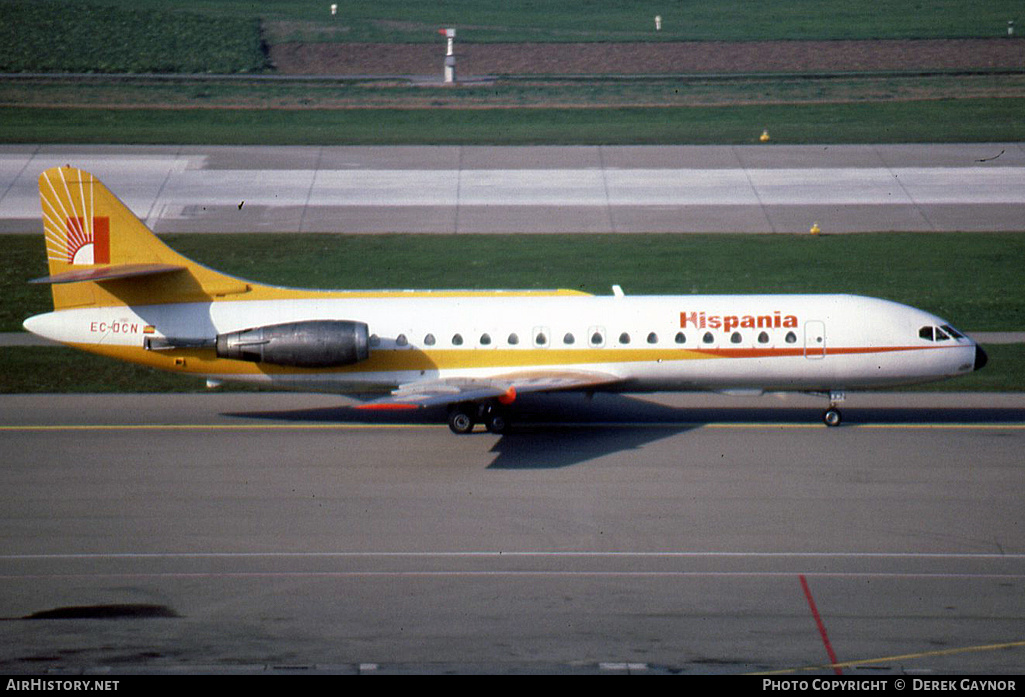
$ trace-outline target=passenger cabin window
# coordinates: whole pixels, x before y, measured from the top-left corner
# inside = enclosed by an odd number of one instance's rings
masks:
[[[369,345],[372,347],[376,347],[380,345],[380,336],[374,334],[369,337]]]
[[[511,333],[508,338],[508,343],[511,345],[518,345],[519,341],[518,335],[515,333]]]
[[[652,332],[647,335],[647,343],[652,344],[656,344],[658,341],[657,333]]]
[[[742,335],[738,332],[732,332],[730,340],[732,344],[738,344],[742,342]]]
[[[759,333],[758,338],[758,343],[764,344],[769,342],[769,336],[767,332],[763,331]]]
[[[408,340],[405,334],[399,334],[396,340],[396,345],[401,347],[408,346]]]
[[[630,343],[630,336],[627,332],[623,332],[619,337],[619,343],[625,345]]]
[[[785,342],[789,344],[796,343],[797,339],[796,335],[792,330],[785,335]]]
[[[575,343],[575,338],[572,333],[565,333],[563,340],[564,344],[571,345]]]
[[[601,346],[604,341],[603,333],[597,331],[592,334],[590,338],[590,342],[592,346]]]
[[[436,342],[436,337],[430,333],[425,336],[424,340],[424,344],[428,346],[433,346]]]
[[[535,337],[535,344],[539,346],[544,346],[547,342],[547,337],[543,332],[539,332]]]
[[[489,334],[485,333],[480,336],[480,344],[485,346],[491,344],[491,338]]]
[[[710,332],[706,332],[702,338],[703,343],[710,344],[714,343],[714,335]]]
[[[678,332],[675,336],[674,340],[676,344],[683,344],[686,342],[686,338],[683,332]]]
[[[456,333],[452,338],[452,344],[456,346],[460,346],[464,343],[461,334]]]

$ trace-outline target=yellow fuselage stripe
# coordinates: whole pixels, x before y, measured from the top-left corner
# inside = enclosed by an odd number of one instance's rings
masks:
[[[212,349],[182,349],[171,351],[147,351],[140,347],[93,344],[72,344],[77,348],[97,354],[163,369],[205,374],[228,374],[353,373],[448,370],[482,368],[520,368],[530,366],[561,366],[710,359],[720,357],[713,354],[685,349],[449,349],[429,351],[405,349],[372,350],[369,358],[357,364],[327,369],[304,369],[217,358]]]

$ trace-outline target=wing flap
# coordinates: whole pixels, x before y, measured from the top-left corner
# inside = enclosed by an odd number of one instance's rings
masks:
[[[586,371],[527,371],[485,378],[452,378],[416,382],[402,385],[388,396],[373,400],[357,407],[358,409],[377,410],[410,409],[465,402],[472,402],[496,398],[505,403],[510,403],[520,394],[538,392],[587,389],[611,384],[620,381],[620,377],[610,374]]]

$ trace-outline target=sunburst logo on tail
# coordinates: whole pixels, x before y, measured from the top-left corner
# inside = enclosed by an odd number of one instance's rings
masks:
[[[77,265],[106,264],[110,262],[109,241],[109,217],[94,217],[87,219],[80,218],[69,218],[66,222],[66,247],[64,251],[67,263]]]
[[[80,170],[68,170],[74,173],[70,186],[63,169],[52,170],[59,176],[48,173],[43,177],[50,191],[41,191],[45,235],[48,256],[51,260],[73,265],[110,264],[110,217],[94,216],[93,178]]]

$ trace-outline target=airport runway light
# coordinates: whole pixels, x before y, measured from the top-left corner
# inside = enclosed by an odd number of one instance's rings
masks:
[[[330,7],[330,11],[332,16],[336,16],[337,12],[337,4],[331,4]]]
[[[767,129],[764,129],[763,132],[759,138],[760,142],[765,143],[769,142],[770,138],[770,137],[769,133]]]
[[[662,19],[661,15],[656,15],[655,18],[655,25],[656,31],[660,31],[661,29],[662,23]]]
[[[444,28],[439,30],[439,33],[447,37],[447,48],[444,71],[444,82],[447,84],[455,82],[455,67],[454,44],[454,40],[456,33],[456,28]]]
[[[1010,19],[1007,23],[1007,33],[1008,37],[1012,37],[1014,34],[1014,21]]]

